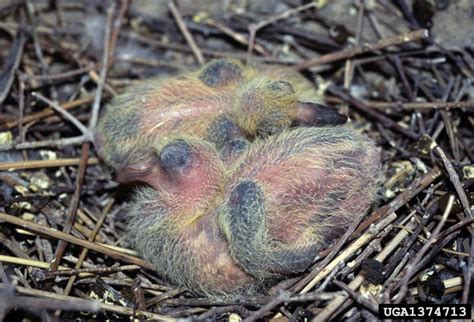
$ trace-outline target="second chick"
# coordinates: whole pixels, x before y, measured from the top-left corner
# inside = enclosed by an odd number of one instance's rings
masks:
[[[313,261],[318,252],[329,245],[331,241],[340,236],[355,218],[364,214],[373,202],[379,174],[379,151],[371,141],[348,127],[296,128],[253,142],[228,170],[211,143],[182,138],[156,150],[158,154],[155,162],[148,164],[137,171],[137,179],[145,182],[151,187],[141,188],[129,212],[128,240],[141,255],[155,264],[158,271],[171,282],[185,287],[197,293],[220,297],[236,297],[261,291],[268,285],[283,277],[305,270]]]

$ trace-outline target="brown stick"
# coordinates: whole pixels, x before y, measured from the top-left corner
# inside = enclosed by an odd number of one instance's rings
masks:
[[[457,109],[474,110],[474,101],[454,102],[444,102],[440,101],[434,102],[382,102],[364,101],[365,105],[371,108],[380,109],[396,109],[413,110],[417,109],[421,110],[444,109]]]
[[[46,117],[54,115],[56,111],[50,107],[39,112],[26,115],[23,118],[23,124],[39,120]],[[78,106],[92,102],[94,98],[93,96],[83,98],[79,99],[59,105],[63,110],[68,110]],[[5,123],[5,128],[10,129],[16,127],[19,123],[19,121],[12,121]]]
[[[4,162],[0,163],[0,171],[22,170],[29,169],[35,169],[56,167],[71,166],[78,166],[80,162],[80,158],[65,158],[67,159],[45,160],[34,160],[14,162]],[[95,165],[99,163],[98,158],[89,158],[87,164],[88,165]]]
[[[401,193],[396,197],[389,203],[383,206],[376,211],[366,220],[361,224],[354,234],[356,236],[369,227],[373,223],[383,216],[396,211],[410,200],[415,196],[426,188],[432,183],[441,175],[441,171],[437,166],[421,178],[418,179],[414,182]]]
[[[90,242],[59,231],[55,229],[41,225],[40,225],[0,212],[0,221],[4,221],[34,232],[65,241],[109,256],[114,259],[123,261],[129,263],[138,265],[144,268],[153,270],[154,268],[152,264],[148,262],[133,256],[115,251],[105,246]]]
[[[248,28],[249,32],[248,48],[247,55],[247,62],[249,62],[255,45],[256,33],[262,28],[277,21],[282,19],[286,19],[294,14],[298,13],[305,10],[318,6],[318,2],[312,2],[305,4],[296,8],[287,10],[281,13],[271,17],[265,20],[255,24],[250,24]]]
[[[361,111],[367,114],[373,118],[379,121],[384,127],[393,129],[406,136],[412,139],[418,139],[418,135],[408,129],[401,126],[394,121],[383,114],[370,108],[365,105],[363,101],[359,100],[346,92],[340,89],[336,85],[332,85],[327,89],[330,93],[339,97],[343,100],[349,103]]]
[[[189,31],[180,13],[175,4],[171,1],[168,4],[170,10],[179,28],[186,40],[188,44],[192,50],[195,57],[199,64],[204,64],[205,62],[204,58],[192,35]]]
[[[353,57],[364,53],[376,51],[391,46],[419,40],[429,37],[429,33],[427,29],[420,29],[413,31],[407,32],[390,37],[385,38],[375,43],[368,43],[355,47],[343,49],[338,51],[305,61],[295,66],[295,69],[299,71],[304,70],[313,66],[318,65],[325,64]]]
[[[87,170],[87,162],[89,155],[90,143],[83,143],[81,151],[81,159],[77,175],[76,182],[75,190],[70,203],[68,210],[66,222],[63,227],[63,232],[67,234],[71,232],[75,219],[76,215],[84,179],[86,168]],[[64,252],[66,248],[67,243],[61,240],[58,243],[55,253],[54,259],[50,267],[50,271],[57,271]]]
[[[133,310],[132,308],[124,307],[116,305],[94,301],[86,300],[79,298],[70,296],[66,296],[51,292],[44,291],[25,287],[17,286],[15,289],[18,293],[37,297],[41,297],[49,300],[53,299],[56,304],[56,301],[62,301],[68,304],[73,302],[77,304],[78,308],[81,304],[83,310],[90,311],[95,311],[97,307],[102,310],[106,311],[115,312],[121,314],[132,316],[134,312],[138,316],[142,316],[150,320],[161,321],[179,321],[173,318],[158,314],[146,311]],[[5,285],[0,283],[0,289],[4,289]],[[90,306],[90,310],[86,310],[86,305]]]

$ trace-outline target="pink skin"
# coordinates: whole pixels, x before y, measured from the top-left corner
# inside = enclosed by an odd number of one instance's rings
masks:
[[[198,263],[199,267],[197,269],[198,278],[201,285],[206,288],[229,290],[229,291],[248,286],[254,283],[254,279],[250,276],[235,262],[230,253],[227,242],[223,237],[219,230],[213,212],[201,217],[194,225],[192,225],[182,232],[183,249],[186,248]]]
[[[185,270],[192,270],[193,279],[192,283],[197,283],[202,289],[234,291],[245,286],[251,286],[255,281],[235,262],[230,253],[227,242],[218,229],[214,210],[222,199],[223,184],[225,179],[224,166],[217,153],[209,144],[195,142],[189,144],[191,150],[190,161],[183,169],[170,173],[165,170],[158,156],[150,163],[137,163],[121,169],[119,179],[127,181],[141,181],[154,188],[156,200],[152,200],[159,207],[142,211],[139,218],[135,217],[131,220],[138,220],[143,227],[138,230],[145,233],[155,225],[166,227],[162,233],[169,234],[169,238],[159,242],[168,249],[179,245],[175,252],[168,254],[171,258],[158,258],[158,262],[165,260],[170,260],[184,254],[181,264],[184,268],[181,275],[190,274]],[[157,208],[164,208],[165,217],[156,216]],[[147,199],[142,208],[149,207]],[[130,238],[138,238],[135,233]]]
[[[379,161],[378,152],[374,145],[352,130],[342,127],[320,129],[302,128],[289,131],[255,142],[226,170],[217,152],[210,144],[199,141],[187,142],[191,147],[188,162],[183,162],[181,150],[164,148],[162,153],[150,162],[129,165],[121,171],[126,181],[137,180],[152,186],[151,194],[141,198],[134,211],[140,214],[134,219],[132,237],[143,255],[160,266],[165,262],[172,262],[174,266],[164,266],[163,271],[175,283],[212,293],[237,293],[259,282],[305,270],[319,250],[341,234],[354,218],[365,213],[373,200]],[[178,157],[171,155],[170,159],[187,165],[171,173],[163,161],[167,151],[175,151]],[[260,235],[262,230],[252,230],[253,227],[263,227],[264,235]],[[147,238],[136,235],[143,232],[150,234]],[[161,253],[154,253],[152,249],[162,249]],[[257,195],[260,188],[262,199]],[[242,182],[251,182],[244,187]],[[252,184],[258,188],[252,190]]]
[[[141,119],[140,124],[142,133],[156,137],[176,133],[183,134],[187,133],[197,136],[205,136],[208,125],[219,115],[225,112],[230,107],[230,98],[231,94],[229,89],[216,89],[211,91],[199,83],[193,84],[196,80],[189,79],[181,85],[175,82],[166,83],[159,89],[160,94],[149,93],[149,98],[145,98],[141,110]],[[192,91],[183,90],[177,91],[179,89],[192,88]]]
[[[339,236],[356,217],[364,214],[373,201],[379,168],[379,152],[371,142],[354,131],[343,127],[320,129],[295,129],[255,143],[241,159],[236,161],[238,165],[232,172],[232,177],[226,187],[226,194],[231,195],[239,185],[245,182],[254,182],[263,195],[263,204],[248,214],[240,214],[249,218],[243,223],[252,227],[248,222],[256,224],[263,215],[268,244],[262,243],[259,247],[275,247],[276,242],[283,250],[302,249],[320,249]],[[252,238],[236,228],[235,233],[228,236],[230,241]],[[231,224],[231,218],[224,216],[224,222]],[[242,210],[255,208],[249,203]]]
[[[171,174],[165,171],[161,165],[158,156],[148,162],[141,162],[130,164],[118,170],[117,180],[124,183],[131,182],[142,182],[147,184],[156,190],[166,192],[166,204],[173,209],[173,213],[185,210],[190,204],[197,208],[201,204],[205,204],[210,201],[219,189],[219,184],[223,179],[223,166],[220,161],[214,155],[215,161],[211,163],[209,155],[216,152],[211,147],[205,144],[197,144],[197,146],[193,146],[190,165]]]
[[[179,135],[187,135],[214,143],[220,138],[209,137],[209,128],[218,117],[223,116],[229,117],[240,129],[243,135],[252,138],[256,135],[262,125],[272,128],[269,124],[279,129],[290,126],[289,121],[293,120],[294,124],[321,126],[345,123],[346,118],[335,110],[313,103],[297,102],[296,94],[289,90],[279,93],[269,93],[268,85],[274,83],[288,83],[281,80],[282,75],[263,77],[261,83],[254,81],[266,73],[246,72],[253,69],[234,64],[220,66],[240,66],[243,75],[233,73],[232,67],[227,67],[220,70],[213,70],[212,66],[220,65],[218,60],[198,72],[163,80],[152,80],[132,88],[112,101],[107,107],[101,119],[95,138],[96,147],[101,157],[115,168],[147,159],[144,155],[156,141],[166,137],[170,138]],[[276,110],[271,108],[281,99],[277,95],[288,98],[288,104],[281,104]],[[206,74],[209,78],[207,84],[200,76],[206,69],[212,71]],[[253,81],[258,88],[246,87]],[[219,84],[219,77],[227,81]],[[277,121],[284,115],[283,122]],[[294,80],[295,84],[302,80]],[[255,91],[255,97],[250,95]],[[282,115],[275,117],[275,113]]]

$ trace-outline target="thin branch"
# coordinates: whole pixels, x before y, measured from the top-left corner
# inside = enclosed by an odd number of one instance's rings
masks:
[[[78,166],[80,162],[80,158],[67,158],[63,159],[43,160],[33,160],[13,162],[0,162],[0,171],[9,171],[30,169],[53,168],[57,167],[70,166]],[[99,164],[99,160],[96,158],[90,158],[86,161],[88,165],[94,165]]]
[[[358,99],[334,85],[328,87],[328,92],[336,96],[340,97],[344,101],[349,103],[361,111],[365,113],[371,117],[379,121],[384,127],[392,129],[412,139],[418,139],[419,135],[408,129],[399,125],[399,124],[383,114],[377,111],[367,107],[364,102]]]
[[[46,117],[54,115],[55,113],[53,108],[47,108],[39,112],[28,114],[23,117],[23,124],[28,123],[39,120]],[[68,110],[81,105],[89,103],[93,101],[94,97],[90,96],[68,102],[58,105],[64,110]],[[15,127],[20,123],[16,119],[15,121],[7,122],[4,126],[7,130]]]
[[[458,175],[442,149],[437,145],[436,145],[434,149],[440,156],[447,171],[450,179],[455,189],[464,211],[465,215],[468,217],[473,217],[470,207],[470,204],[468,199],[466,193],[463,188]]]
[[[5,59],[0,74],[0,105],[5,100],[9,93],[14,80],[14,77],[21,61],[23,54],[24,47],[26,42],[26,37],[24,32],[21,28],[17,31],[17,35],[13,43],[10,48],[10,51],[8,55]]]
[[[102,66],[100,74],[100,78],[93,103],[92,108],[89,125],[89,129],[92,133],[94,131],[97,124],[100,109],[100,105],[102,97],[103,90],[105,83],[106,78],[109,65],[109,54],[114,51],[109,45],[110,43],[111,31],[115,6],[113,5],[107,9],[107,21],[105,34],[104,47],[102,61]]]
[[[209,18],[209,19],[206,20],[206,24],[207,24],[218,29],[225,34],[229,36],[237,42],[244,45],[249,46],[249,40],[242,34],[236,32],[232,30],[232,29],[221,23]],[[255,44],[254,47],[255,51],[256,51],[260,54],[266,57],[270,57],[270,54],[266,51],[264,47],[258,44]]]
[[[76,216],[82,188],[84,180],[85,172],[87,168],[87,163],[89,155],[89,143],[84,143],[81,150],[81,159],[78,170],[76,179],[75,190],[70,202],[67,213],[65,225],[64,223],[63,228],[63,233],[70,234],[75,221]],[[50,267],[50,271],[56,271],[58,268],[67,245],[66,241],[60,240],[57,245],[53,260]]]
[[[62,301],[66,303],[76,303],[79,305],[83,304],[84,311],[95,312],[98,306],[98,310],[103,310],[127,315],[131,316],[134,312],[133,308],[124,307],[96,301],[92,301],[70,296],[65,296],[60,294],[18,286],[16,287],[16,291],[21,294],[44,298],[53,303],[60,303],[56,301]],[[172,318],[162,315],[150,312],[144,311],[135,311],[136,316],[142,316],[146,318],[151,320],[164,321],[177,321],[176,319]],[[0,289],[5,289],[5,284],[0,284]],[[90,309],[86,310],[84,305],[91,305]],[[50,307],[53,308],[59,308],[57,307]]]
[[[37,224],[0,212],[0,220],[23,228],[31,231],[58,239],[60,239],[68,242],[106,255],[117,260],[121,260],[128,263],[138,265],[144,268],[153,270],[154,266],[148,262],[133,256],[115,251],[108,247],[87,241],[56,230],[49,227]]]
[[[318,6],[318,2],[314,1],[296,8],[284,11],[280,14],[274,16],[255,24],[250,24],[248,28],[249,32],[248,48],[247,53],[247,62],[251,62],[250,61],[255,45],[256,33],[262,28],[279,20],[286,19],[291,16],[302,11]]]
[[[392,46],[424,39],[429,37],[429,33],[427,29],[421,29],[412,31],[385,38],[375,43],[367,43],[356,47],[348,48],[305,61],[295,66],[295,69],[299,71],[304,70],[316,65],[322,65],[349,58],[365,53],[380,50]]]
[[[62,108],[59,104],[50,100],[41,94],[37,92],[32,92],[32,95],[50,106],[59,113],[66,119],[75,125],[80,131],[84,136],[86,136],[90,135],[90,133],[89,129],[85,126],[75,117],[66,110]]]
[[[437,225],[429,239],[423,247],[417,253],[415,257],[407,267],[405,272],[401,281],[401,287],[398,293],[395,297],[395,303],[400,303],[403,299],[408,289],[408,285],[409,281],[414,273],[415,273],[415,269],[420,260],[424,257],[429,248],[438,240],[441,229],[444,225],[448,217],[451,212],[454,201],[454,196],[450,194],[445,210],[444,210],[442,218]]]
[[[107,63],[107,69],[109,69],[114,60],[113,57],[118,38],[121,28],[122,24],[122,20],[123,20],[128,10],[130,4],[130,0],[122,0],[120,8],[118,15],[113,23],[113,28],[108,31],[106,30],[106,35],[105,39],[106,43],[104,45],[104,52],[107,52],[107,61],[103,57],[103,64]]]
[[[46,147],[54,148],[58,148],[67,146],[83,144],[85,142],[91,141],[90,135],[84,135],[76,137],[54,140],[47,140],[31,142],[20,143],[16,143],[0,144],[0,151],[6,151],[14,149],[20,150],[21,149],[32,149]]]
[[[189,31],[180,13],[175,4],[171,1],[169,3],[168,1],[168,6],[179,28],[186,40],[199,64],[204,64],[205,62],[203,55],[201,51],[197,45],[192,35]]]

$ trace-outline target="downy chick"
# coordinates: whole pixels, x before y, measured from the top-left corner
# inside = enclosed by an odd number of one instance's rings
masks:
[[[257,133],[273,134],[293,124],[321,126],[344,123],[347,118],[334,109],[319,104],[316,92],[310,83],[299,74],[281,67],[263,67],[259,69],[244,66],[236,60],[215,60],[196,71],[171,78],[148,80],[137,86],[131,88],[113,100],[107,107],[99,122],[95,143],[100,156],[110,165],[116,169],[137,162],[143,162],[150,158],[151,146],[161,139],[165,141],[177,135],[188,135],[211,142],[220,150],[224,148],[225,144],[237,138],[253,139]]]
[[[336,126],[320,128],[299,128],[288,130],[264,140],[255,141],[235,163],[234,167],[230,170],[230,179],[225,186],[226,190],[226,203],[218,209],[219,226],[226,237],[232,256],[247,273],[259,280],[281,276],[303,271],[314,261],[315,255],[343,233],[355,218],[364,214],[373,202],[380,173],[380,162],[379,151],[371,140],[347,126]]]
[[[228,175],[224,165],[216,149],[209,142],[181,136],[171,140],[163,145],[159,144],[155,149],[155,157],[146,163],[135,164],[135,168],[127,167],[127,179],[148,184],[135,192],[134,199],[128,211],[128,221],[127,238],[133,247],[145,258],[155,264],[157,271],[171,282],[187,288],[197,293],[223,296],[243,287],[253,288],[254,280],[235,262],[231,256],[227,242],[219,230],[216,219],[215,211],[223,202],[225,182]]]
[[[208,142],[182,138],[169,147],[157,146],[158,156],[154,164],[143,166],[135,178],[150,185],[138,192],[129,213],[128,239],[141,255],[155,264],[158,271],[172,282],[200,294],[232,298],[261,291],[268,285],[285,276],[303,271],[313,262],[317,253],[342,234],[353,220],[367,211],[374,199],[379,170],[379,151],[371,141],[348,127],[339,126],[323,128],[298,128],[287,130],[248,145],[239,157],[228,168],[223,164],[216,149]],[[178,165],[178,171],[167,165],[169,160]],[[169,176],[169,168],[180,177]]]

